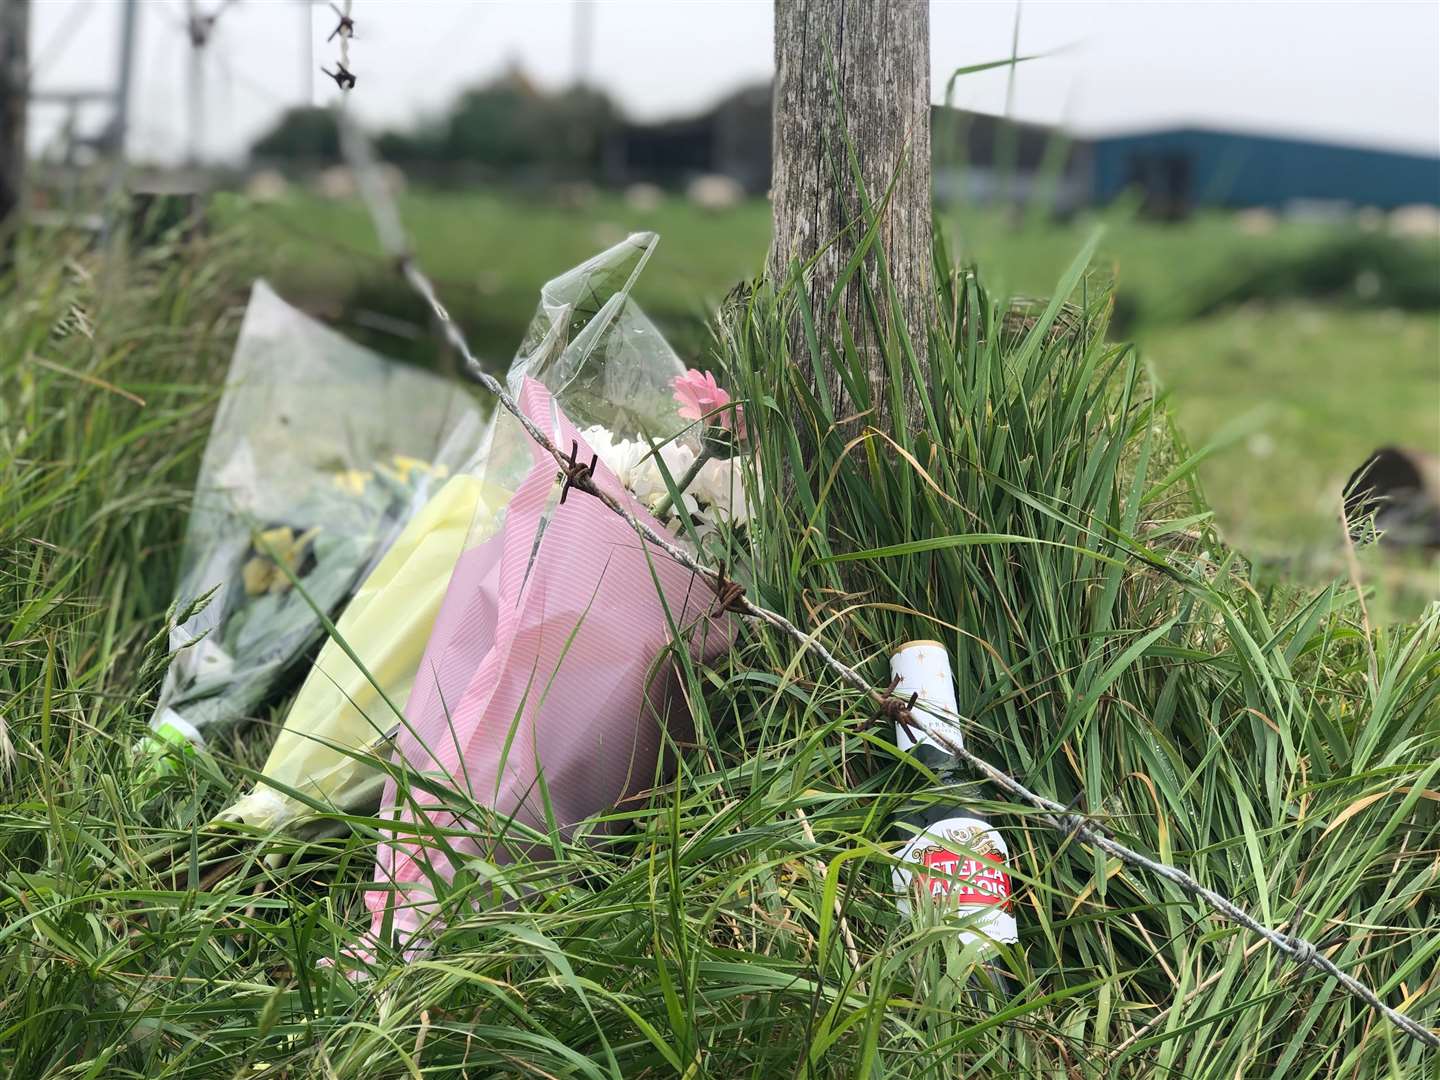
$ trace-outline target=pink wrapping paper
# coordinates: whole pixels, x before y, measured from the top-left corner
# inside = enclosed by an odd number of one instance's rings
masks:
[[[591,496],[576,491],[545,515],[556,493],[556,463],[539,445],[532,445],[532,467],[517,490],[500,533],[460,558],[427,649],[395,744],[409,768],[437,776],[498,813],[494,823],[461,822],[449,811],[424,811],[433,824],[470,833],[449,842],[457,856],[508,862],[501,830],[507,817],[546,832],[545,798],[562,830],[654,787],[666,736],[682,745],[693,737],[692,723],[671,662],[656,664],[672,641],[671,619],[696,659],[711,662],[731,646],[734,620],[709,614],[716,601],[707,583],[640,538],[629,525]],[[402,831],[378,849],[376,879],[395,888],[366,893],[376,941],[391,905],[397,938],[409,954],[424,945],[415,935],[434,911],[431,874],[451,881],[456,868],[433,841],[422,847]],[[544,386],[526,378],[520,396],[521,408],[563,448],[576,439],[587,462],[591,452]],[[440,801],[417,788],[400,801],[392,780],[382,802],[400,822],[414,821],[410,798],[424,808]],[[627,501],[632,512],[658,525],[603,465],[597,465],[596,483]]]

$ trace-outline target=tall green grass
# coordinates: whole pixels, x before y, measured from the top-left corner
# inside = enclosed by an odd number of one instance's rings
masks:
[[[1251,233],[1235,215],[1204,214],[1182,223],[1143,222],[1122,206],[1099,214],[1107,227],[1094,266],[1118,291],[1111,338],[1135,341],[1173,393],[1181,427],[1196,443],[1225,443],[1200,469],[1219,522],[1234,545],[1280,558],[1311,548],[1328,567],[1311,576],[1319,581],[1336,566],[1331,508],[1348,475],[1375,447],[1393,441],[1424,447],[1440,440],[1436,401],[1440,324],[1432,314],[1440,267],[1434,242],[1362,232],[1350,225],[1281,220],[1268,233]],[[632,230],[655,230],[665,238],[637,291],[640,303],[687,360],[704,356],[704,314],[762,260],[769,239],[770,207],[760,199],[714,215],[672,197],[653,210],[636,209],[609,195],[580,210],[482,191],[448,194],[415,191],[399,202],[418,253],[479,355],[501,366],[525,328],[538,287],[560,268],[577,263]],[[432,349],[423,303],[395,283],[359,205],[298,194],[273,206],[226,199],[214,213],[252,241],[252,272],[268,276],[282,294],[388,355],[427,356]],[[945,213],[956,256],[983,266],[990,288],[1001,295],[1047,296],[1095,223],[1088,215],[1063,224],[1032,213],[1020,224],[993,209],[958,207]],[[1430,312],[1397,310],[1430,295]]]
[[[1428,1075],[1434,1063],[1329,983],[1288,964],[1169,887],[1044,829],[979,782],[938,792],[856,695],[782,640],[752,628],[726,664],[684,674],[700,734],[644,804],[607,815],[617,834],[598,841],[543,837],[547,855],[502,867],[471,862],[442,893],[448,923],[423,959],[382,954],[369,980],[351,981],[327,965],[357,939],[379,820],[352,816],[334,838],[218,849],[201,827],[241,780],[237,762],[197,763],[153,800],[136,800],[126,749],[148,718],[190,472],[231,331],[225,261],[206,251],[107,264],[47,258],[7,285],[0,370],[1,709],[17,755],[0,799],[0,1066],[16,1077],[576,1077],[1327,1076]],[[1077,260],[1043,309],[1017,312],[941,251],[920,419],[878,432],[843,424],[800,378],[803,362],[855,363],[825,343],[792,345],[797,297],[762,284],[736,295],[718,317],[711,359],[746,399],[766,491],[747,544],[733,550],[757,599],[810,626],[883,685],[889,648],[905,638],[940,637],[952,650],[971,746],[1034,788],[1084,808],[1122,836],[1307,938],[1414,1016],[1436,1009],[1440,611],[1411,624],[1372,626],[1348,581],[1308,594],[1258,587],[1216,540],[1192,482],[1195,457],[1179,442],[1132,352],[1104,340],[1108,305]],[[896,812],[936,798],[967,800],[1005,831],[1014,854],[1021,941],[997,959],[1010,988],[977,988],[954,926],[901,920],[889,886]],[[239,759],[253,761],[268,733],[259,726]],[[178,844],[179,859],[154,863],[149,853]]]

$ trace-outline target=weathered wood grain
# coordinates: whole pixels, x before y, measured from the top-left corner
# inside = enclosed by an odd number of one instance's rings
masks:
[[[899,298],[899,311],[923,366],[931,289],[932,248],[930,146],[929,11],[925,0],[775,0],[776,80],[772,195],[774,231],[770,268],[775,280],[784,281],[793,258],[804,262],[818,256],[807,285],[818,333],[840,346],[836,312],[826,313],[836,283],[862,241],[865,232],[859,186],[854,182],[840,126],[840,108],[867,192],[876,204],[895,183],[875,245],[884,258]],[[838,301],[870,371],[870,385],[876,389],[889,384],[857,281],[852,281]],[[840,417],[856,412],[832,366],[822,363],[823,370],[807,372],[812,385],[824,379]],[[884,426],[894,406],[887,394],[877,394],[875,411],[865,421]],[[877,258],[868,254],[861,270],[884,302]],[[813,366],[803,345],[793,352],[807,368]],[[910,412],[914,402],[912,386],[902,407]],[[887,329],[893,312],[884,308]]]

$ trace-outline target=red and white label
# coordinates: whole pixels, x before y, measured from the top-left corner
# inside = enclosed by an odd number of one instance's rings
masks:
[[[1010,911],[1011,878],[1004,868],[1003,856],[973,857],[956,853],[941,847],[929,847],[922,852],[913,879],[913,888],[934,898],[960,905],[999,905]]]
[[[1013,910],[1011,878],[1006,867],[1009,852],[1001,835],[986,822],[977,818],[957,817],[935,823],[911,839],[898,854],[899,862],[892,873],[900,912],[908,915],[916,904],[966,917],[969,925],[961,937],[971,942],[982,938],[992,942],[1013,943],[1019,939]]]

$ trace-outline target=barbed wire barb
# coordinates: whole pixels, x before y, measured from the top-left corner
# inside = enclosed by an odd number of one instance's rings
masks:
[[[1115,839],[1087,817],[1032,790],[955,741],[938,725],[928,723],[927,710],[941,720],[959,721],[965,718],[929,707],[912,710],[907,700],[898,709],[888,688],[879,689],[854,668],[844,663],[819,639],[818,631],[807,633],[779,613],[758,605],[742,592],[735,596],[723,571],[705,565],[669,537],[634,515],[616,498],[597,486],[589,471],[574,468],[574,463],[523,411],[502,383],[486,370],[439,299],[433,285],[411,251],[397,210],[367,140],[347,115],[341,114],[341,147],[355,176],[379,241],[407,283],[430,308],[449,343],[463,360],[465,375],[494,395],[502,406],[518,420],[531,439],[554,458],[570,489],[590,494],[628,523],[641,537],[707,582],[729,611],[770,626],[819,659],[835,675],[914,730],[922,731],[997,787],[1040,811],[1035,818],[1051,829],[1077,837],[1111,855],[1167,881],[1228,920],[1261,937],[1285,957],[1323,973],[1413,1039],[1431,1048],[1440,1048],[1440,1035],[1385,1004],[1373,990],[1341,969],[1310,941],[1266,926],[1233,901],[1174,866],[1152,859]]]
[[[345,0],[343,9],[332,2],[329,5],[336,14],[339,22],[326,39],[327,43],[338,38],[339,44],[339,56],[335,64],[336,70],[332,71],[322,65],[319,69],[335,82],[342,95],[341,103],[342,111],[349,91],[355,88],[358,78],[350,69],[349,45],[355,34],[355,22],[352,16],[352,0]]]

